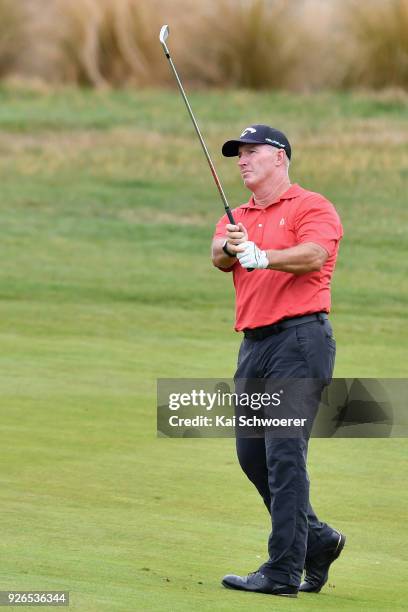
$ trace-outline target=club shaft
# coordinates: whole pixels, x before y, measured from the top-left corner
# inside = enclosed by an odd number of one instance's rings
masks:
[[[228,202],[217,174],[213,163],[206,145],[202,136],[198,125],[193,113],[182,84],[169,52],[167,46],[163,45],[164,47],[165,53],[175,77],[180,91],[193,124],[205,155],[213,177],[223,203],[227,215],[230,222],[235,225],[235,221],[230,208]]]

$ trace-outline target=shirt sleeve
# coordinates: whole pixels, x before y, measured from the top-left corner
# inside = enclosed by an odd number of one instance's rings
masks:
[[[343,230],[339,216],[333,205],[327,200],[321,196],[308,198],[297,212],[295,218],[295,230],[299,245],[300,243],[313,242],[323,247],[328,253],[330,257],[335,251],[337,244],[343,236]]]

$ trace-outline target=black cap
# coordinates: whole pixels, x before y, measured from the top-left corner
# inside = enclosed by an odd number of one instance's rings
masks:
[[[239,147],[242,144],[267,144],[280,149],[284,149],[289,160],[291,157],[291,146],[286,136],[280,131],[269,126],[260,124],[255,124],[244,129],[238,140],[230,140],[224,143],[222,150],[223,155],[227,157],[237,156]]]

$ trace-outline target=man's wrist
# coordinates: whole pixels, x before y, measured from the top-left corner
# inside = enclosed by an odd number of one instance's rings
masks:
[[[223,242],[222,249],[227,256],[231,258],[235,258],[236,256],[236,254],[229,251],[227,247],[228,241],[227,239]]]
[[[262,269],[268,269],[269,265],[269,262],[268,253],[265,249],[261,251],[262,257],[260,261],[260,266],[258,266]]]

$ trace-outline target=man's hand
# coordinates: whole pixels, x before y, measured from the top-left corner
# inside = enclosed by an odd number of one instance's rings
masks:
[[[265,251],[260,250],[255,243],[251,241],[246,241],[237,246],[237,257],[242,267],[246,268],[259,269],[266,269],[269,264],[268,258]]]
[[[238,225],[227,224],[225,230],[226,228],[227,247],[229,252],[235,255],[238,253],[237,246],[247,241],[248,239],[248,234],[245,228],[241,223],[236,224]]]

